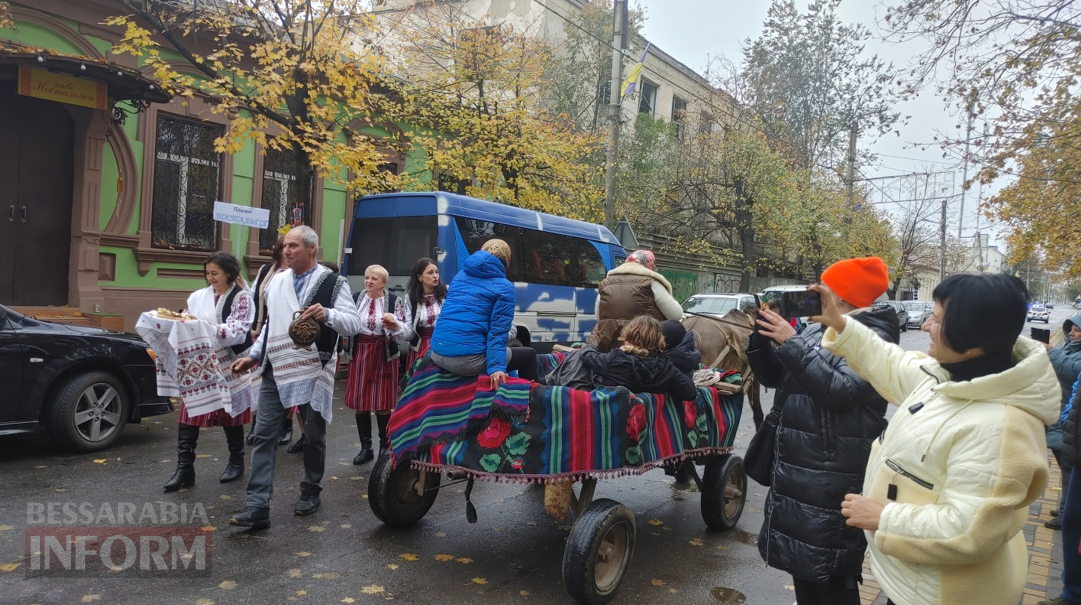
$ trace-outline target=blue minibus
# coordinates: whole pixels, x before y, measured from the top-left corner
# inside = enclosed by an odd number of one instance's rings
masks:
[[[413,266],[420,257],[436,259],[443,283],[451,284],[466,259],[492,237],[505,240],[512,248],[513,259],[507,273],[516,291],[516,322],[522,342],[530,341],[540,352],[550,350],[553,345],[585,340],[596,324],[597,287],[608,271],[625,259],[625,252],[613,234],[602,226],[445,192],[420,192],[372,195],[358,198],[342,267],[354,292],[362,291],[364,268],[377,263],[386,268],[390,276],[388,290],[402,297]]]

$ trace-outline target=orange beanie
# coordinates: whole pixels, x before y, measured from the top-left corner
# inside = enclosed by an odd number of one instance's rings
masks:
[[[844,301],[859,308],[868,307],[888,289],[888,268],[879,257],[867,257],[839,261],[826,269],[821,276],[821,281],[840,297]]]

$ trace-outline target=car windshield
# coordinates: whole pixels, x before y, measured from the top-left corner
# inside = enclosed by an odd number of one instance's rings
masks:
[[[909,303],[904,306],[910,312],[923,313],[925,306],[921,303]]]
[[[716,314],[723,315],[736,308],[738,300],[738,297],[693,297],[684,302],[684,310],[688,312]]]

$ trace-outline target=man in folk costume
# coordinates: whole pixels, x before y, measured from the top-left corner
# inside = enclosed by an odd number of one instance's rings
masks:
[[[293,512],[300,516],[312,514],[319,507],[326,456],[326,428],[332,417],[334,378],[337,365],[337,345],[340,335],[350,336],[359,332],[361,321],[345,279],[317,262],[318,236],[309,226],[298,226],[289,231],[285,238],[283,251],[289,268],[275,276],[267,289],[267,319],[248,356],[237,360],[233,365],[238,371],[258,367],[263,376],[253,446],[251,472],[244,511],[233,516],[229,522],[234,526],[262,528],[270,525],[269,506],[272,494],[278,440],[283,418],[291,407],[305,405],[305,423],[304,474],[301,484],[301,494]],[[299,312],[299,319],[312,319],[321,324],[320,336],[313,347],[297,347],[289,335],[289,327]]]
[[[606,353],[622,344],[620,337],[623,327],[636,317],[642,315],[650,315],[659,321],[672,320],[679,321],[683,315],[682,308],[672,295],[672,287],[665,277],[656,271],[656,260],[654,254],[647,250],[637,250],[628,255],[626,262],[610,271],[598,286],[597,313],[598,322],[588,339],[589,344],[595,345],[601,352]]]

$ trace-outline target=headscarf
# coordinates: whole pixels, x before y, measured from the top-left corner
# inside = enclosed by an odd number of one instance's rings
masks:
[[[652,271],[656,271],[656,259],[654,253],[648,250],[636,250],[628,255],[626,261],[638,264]]]
[[[509,245],[504,241],[500,239],[490,239],[483,244],[481,249],[500,259],[505,267],[509,267],[512,255]]]

